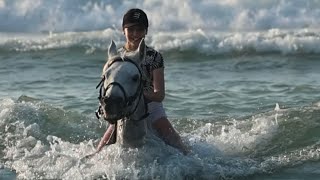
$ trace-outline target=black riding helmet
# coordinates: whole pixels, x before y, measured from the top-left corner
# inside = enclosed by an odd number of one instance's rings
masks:
[[[148,20],[146,13],[143,10],[135,8],[132,9],[128,10],[123,17],[123,20],[122,25],[123,29],[126,28],[137,25],[141,25],[145,27],[146,30],[148,30],[148,25],[149,27]]]

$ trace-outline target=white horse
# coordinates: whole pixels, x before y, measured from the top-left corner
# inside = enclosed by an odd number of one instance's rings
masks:
[[[147,117],[148,114],[147,109],[147,104],[145,104],[143,93],[143,88],[145,80],[145,76],[141,68],[141,63],[146,55],[146,47],[145,42],[143,39],[139,45],[138,49],[135,51],[122,56],[117,52],[117,48],[114,42],[112,41],[109,47],[107,64],[103,71],[103,78],[100,85],[100,97],[99,95],[101,113],[103,118],[110,123],[115,125],[116,129],[113,137],[116,137],[115,141],[120,144],[129,147],[137,147],[144,144],[144,140],[148,130]]]

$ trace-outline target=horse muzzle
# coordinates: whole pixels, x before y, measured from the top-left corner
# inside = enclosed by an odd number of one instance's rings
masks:
[[[102,97],[100,101],[104,119],[108,121],[110,120],[115,121],[120,119],[124,117],[126,105],[125,100],[123,97],[117,96],[111,96],[109,97]]]

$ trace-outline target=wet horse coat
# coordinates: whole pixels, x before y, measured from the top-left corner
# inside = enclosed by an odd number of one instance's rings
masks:
[[[117,126],[112,136],[114,137],[116,142],[129,147],[135,147],[143,145],[145,137],[148,131],[147,112],[147,105],[145,104],[143,95],[144,75],[140,65],[146,54],[144,39],[139,44],[137,51],[126,53],[123,57],[117,52],[117,48],[113,40],[111,43],[108,50],[108,57],[107,64],[103,70],[103,81],[100,92],[100,101],[103,117],[106,121]]]

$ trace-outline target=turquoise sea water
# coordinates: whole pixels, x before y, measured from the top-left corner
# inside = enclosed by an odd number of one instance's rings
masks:
[[[296,180],[305,179],[312,180],[320,178],[319,164],[320,152],[320,61],[319,2],[315,0],[305,2],[300,0],[264,1],[214,1],[209,0],[193,1],[138,1],[80,0],[42,1],[0,0],[0,179],[98,179],[104,177],[108,179],[207,179]],[[106,128],[106,123],[96,119],[94,112],[98,106],[98,92],[95,88],[99,82],[101,71],[107,55],[107,47],[112,39],[119,46],[123,45],[124,39],[121,27],[121,19],[125,10],[133,7],[143,8],[149,16],[150,26],[145,42],[160,51],[165,59],[166,98],[163,102],[168,116],[173,125],[180,133],[184,142],[190,147],[191,153],[185,157],[175,149],[155,139],[149,139],[144,147],[137,149],[127,149],[114,145],[105,148],[96,156],[90,159],[81,159],[86,155],[93,152]]]

